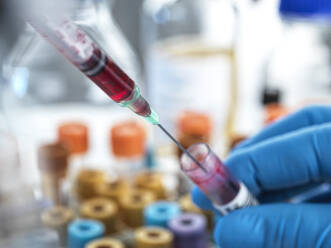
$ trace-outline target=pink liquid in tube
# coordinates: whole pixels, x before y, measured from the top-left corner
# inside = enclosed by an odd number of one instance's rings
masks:
[[[240,208],[259,204],[257,201],[251,194],[243,183],[239,181],[233,176],[229,170],[213,152],[207,144],[202,143],[191,146],[187,151],[197,160],[198,160],[205,170],[205,171],[200,168],[185,154],[181,157],[181,167],[183,171],[200,189],[211,201],[216,209],[221,213],[225,215],[234,210]]]

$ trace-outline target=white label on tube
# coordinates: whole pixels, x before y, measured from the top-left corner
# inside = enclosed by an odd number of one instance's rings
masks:
[[[214,206],[221,214],[225,215],[237,209],[238,209],[250,206],[258,205],[258,201],[255,198],[248,190],[246,186],[242,183],[240,183],[240,189],[237,195],[232,201],[225,205],[214,205]]]

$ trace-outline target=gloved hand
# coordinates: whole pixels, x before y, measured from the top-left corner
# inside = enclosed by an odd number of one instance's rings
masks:
[[[321,183],[331,179],[331,107],[314,106],[306,108],[283,119],[269,126],[259,134],[239,145],[229,156],[225,163],[236,177],[245,183],[249,190],[258,197],[262,204],[258,206],[237,210],[220,219],[215,230],[215,241],[222,248],[331,248],[331,204],[324,203],[316,204],[303,203],[299,204],[277,203]],[[193,201],[202,208],[208,210],[212,209],[212,205],[199,189],[195,188],[193,192]]]

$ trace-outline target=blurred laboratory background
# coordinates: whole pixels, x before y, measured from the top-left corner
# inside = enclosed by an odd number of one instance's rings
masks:
[[[147,248],[162,247],[191,248],[214,247],[212,232],[216,217],[194,205],[190,197],[190,191],[193,185],[180,170],[180,158],[182,151],[157,127],[117,104],[69,62],[24,20],[27,7],[25,1],[0,0],[0,211],[0,247],[24,247],[115,248],[128,247]],[[321,0],[70,0],[58,0],[54,5],[66,4],[64,12],[72,22],[87,33],[102,49],[140,88],[142,93],[159,116],[161,124],[186,148],[200,142],[208,143],[223,160],[238,143],[248,138],[279,119],[305,106],[315,104],[329,104],[331,99],[331,4]],[[52,6],[46,11],[34,0],[30,7],[44,16],[60,11]]]

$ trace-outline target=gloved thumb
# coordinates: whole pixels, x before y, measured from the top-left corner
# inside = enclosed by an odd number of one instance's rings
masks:
[[[331,247],[331,206],[326,204],[302,204],[298,205],[288,204],[271,204],[269,205],[264,205],[237,210],[224,217],[219,221],[215,230],[215,239],[218,245],[222,248],[282,248],[286,247],[297,248],[324,248]]]

